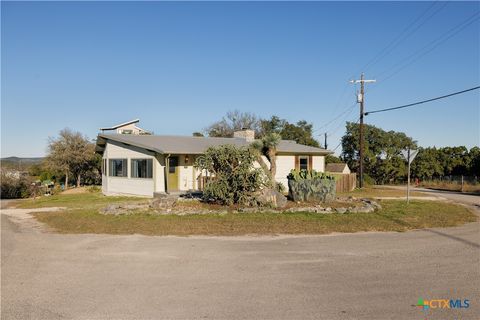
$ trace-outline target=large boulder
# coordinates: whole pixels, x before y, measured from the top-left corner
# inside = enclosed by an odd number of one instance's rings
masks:
[[[287,198],[281,193],[273,189],[267,188],[263,188],[259,193],[256,198],[260,205],[263,206],[270,206],[276,208],[282,208],[286,206],[287,202]]]

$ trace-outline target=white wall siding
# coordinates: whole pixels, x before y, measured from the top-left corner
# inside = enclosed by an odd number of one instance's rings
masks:
[[[276,162],[277,168],[275,178],[276,181],[283,184],[286,190],[288,190],[288,181],[287,177],[291,170],[295,168],[295,156],[293,155],[278,155],[276,158]]]
[[[152,197],[155,189],[155,180],[158,164],[153,152],[151,152],[144,149],[109,141],[106,145],[103,158],[107,160],[107,176],[102,177],[107,181],[102,181],[102,192],[107,195],[122,195],[120,194],[130,195],[147,196]],[[153,159],[153,178],[149,179],[137,178],[130,178],[131,174],[131,159],[137,159],[135,158],[149,159]],[[108,176],[109,170],[109,159],[127,159],[127,169],[128,177],[112,177]]]
[[[153,169],[154,187],[155,192],[164,193],[165,191],[165,159],[164,155],[156,155],[156,161],[154,161]]]
[[[320,172],[324,172],[325,170],[325,157],[323,156],[313,156],[312,159],[313,160],[312,167],[315,170]]]

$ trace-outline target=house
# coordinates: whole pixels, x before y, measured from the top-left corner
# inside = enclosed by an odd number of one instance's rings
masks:
[[[156,193],[170,193],[183,192],[191,190],[202,190],[207,173],[194,168],[195,159],[210,147],[224,145],[246,146],[254,141],[254,131],[250,130],[236,131],[233,138],[224,138],[130,134],[110,134],[100,133],[97,138],[96,152],[102,155],[103,159],[102,168],[102,192],[106,195],[136,195],[152,197]],[[333,152],[324,149],[298,144],[294,141],[282,140],[277,147],[277,171],[275,179],[287,187],[287,176],[291,169],[313,169],[323,172],[325,168],[324,156]],[[264,158],[267,164],[268,160]]]
[[[350,169],[346,163],[330,163],[326,165],[326,172],[342,174],[349,174],[351,173]]]

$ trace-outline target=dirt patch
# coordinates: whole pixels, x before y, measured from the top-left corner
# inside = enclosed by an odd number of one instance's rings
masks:
[[[61,194],[65,195],[78,194],[88,193],[89,192],[87,188],[88,187],[74,187],[76,188],[71,188],[64,191]]]

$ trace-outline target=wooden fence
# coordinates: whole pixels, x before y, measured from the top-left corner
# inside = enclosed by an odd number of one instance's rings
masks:
[[[335,175],[337,179],[336,182],[336,192],[338,193],[345,192],[349,192],[354,190],[356,186],[356,176],[355,172],[350,174],[337,174]]]

